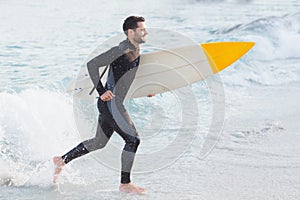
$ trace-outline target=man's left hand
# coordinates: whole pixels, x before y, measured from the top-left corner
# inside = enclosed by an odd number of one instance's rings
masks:
[[[147,97],[151,97],[155,96],[155,94],[148,94]]]

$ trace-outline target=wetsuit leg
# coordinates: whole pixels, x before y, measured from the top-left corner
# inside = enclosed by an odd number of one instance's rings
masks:
[[[92,151],[103,148],[106,145],[114,131],[112,126],[110,125],[111,123],[106,118],[110,116],[105,116],[104,114],[100,114],[98,120],[97,130],[96,135],[94,138],[86,140],[87,141],[82,142],[77,146],[64,155],[63,154],[62,158],[66,164],[72,160],[79,157],[84,155]]]
[[[135,156],[135,154],[140,143],[140,139],[138,133],[135,128],[133,123],[130,118],[127,112],[126,112],[122,114],[124,115],[123,116],[124,122],[127,124],[119,124],[115,123],[114,129],[123,139],[125,141],[125,145],[122,152],[121,161],[122,165],[121,174],[121,183],[125,184],[131,182],[130,178],[130,174],[134,160]],[[121,128],[125,126],[127,128]],[[121,121],[119,120],[114,120],[117,121]]]

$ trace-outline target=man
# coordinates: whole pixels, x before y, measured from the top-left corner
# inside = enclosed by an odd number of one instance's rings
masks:
[[[141,193],[146,190],[136,186],[131,183],[130,174],[136,152],[140,142],[139,136],[123,104],[124,99],[135,76],[140,59],[139,49],[139,45],[146,42],[146,36],[147,34],[144,17],[130,16],[123,22],[123,30],[127,37],[127,39],[121,42],[119,45],[112,48],[106,52],[96,57],[87,63],[88,70],[93,83],[97,89],[100,97],[98,100],[98,108],[99,112],[98,125],[96,135],[94,138],[84,141],[63,156],[58,156],[53,158],[53,161],[56,167],[54,174],[53,182],[57,182],[58,176],[61,171],[63,166],[72,160],[95,150],[103,148],[107,143],[115,130],[123,139],[125,143],[121,158],[122,167],[121,172],[121,178],[120,191],[130,193]],[[105,66],[109,65],[108,77],[105,86],[102,85],[99,74],[99,67]],[[154,95],[150,94],[149,97]]]

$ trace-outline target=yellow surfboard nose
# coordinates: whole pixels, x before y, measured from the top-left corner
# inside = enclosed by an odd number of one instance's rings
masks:
[[[206,43],[200,44],[204,51],[206,55],[210,65],[213,71],[213,73],[217,73],[225,68],[230,65],[241,57],[253,47],[255,43],[253,42],[213,42],[211,43]]]

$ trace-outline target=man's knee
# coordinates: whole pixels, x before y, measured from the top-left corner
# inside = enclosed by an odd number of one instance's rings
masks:
[[[130,138],[126,140],[125,150],[131,152],[136,152],[137,149],[140,143],[140,138],[135,136],[134,136],[130,137]]]
[[[137,148],[139,146],[140,142],[140,138],[138,137],[134,137],[133,141],[133,145]]]

